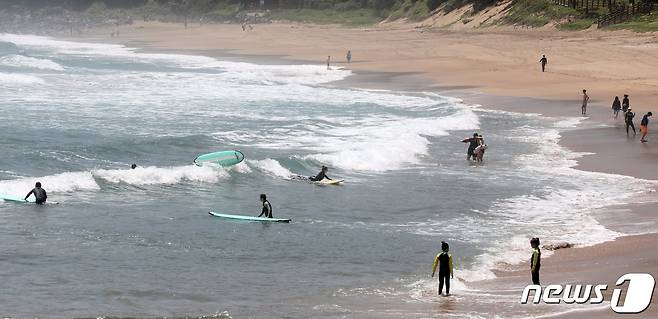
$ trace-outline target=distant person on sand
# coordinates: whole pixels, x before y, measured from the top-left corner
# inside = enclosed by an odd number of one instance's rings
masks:
[[[441,252],[436,255],[433,265],[431,277],[434,277],[438,265],[439,271],[439,281],[438,294],[442,295],[444,283],[446,288],[446,296],[450,296],[450,278],[454,278],[453,267],[453,261],[452,256],[449,251],[449,244],[443,241],[441,243]]]
[[[475,148],[477,148],[480,144],[480,138],[478,133],[474,133],[472,138],[469,138],[462,140],[462,143],[469,143],[469,146],[467,152],[467,160],[470,161],[472,157],[475,161],[476,158],[474,152]]]
[[[28,201],[27,200],[33,193],[35,197],[35,203],[38,204],[43,204],[45,203],[47,199],[47,195],[46,191],[42,188],[42,186],[40,182],[36,182],[35,187],[25,196],[24,200]]]
[[[587,104],[590,98],[587,94],[586,89],[583,89],[583,98],[582,102],[581,111],[582,115],[586,115],[587,111]]]
[[[649,124],[649,117],[653,116],[652,115],[652,112],[647,112],[643,117],[640,124],[640,129],[643,134],[641,138],[641,142],[648,142],[648,140],[646,138],[649,132],[648,126]]]
[[[326,63],[327,65],[327,70],[330,70],[330,66],[331,56],[328,56]]]
[[[631,108],[629,108],[624,115],[625,122],[626,126],[626,130],[627,136],[629,133],[629,127],[633,129],[634,135],[636,135],[636,130],[634,126],[633,120],[635,116],[635,113],[633,113]]]
[[[621,102],[618,97],[619,96],[615,96],[614,100],[612,104],[612,108],[615,120],[616,120],[621,109]]]
[[[352,58],[351,50],[348,50],[347,54],[346,55],[346,59],[348,63],[350,63]]]
[[[541,65],[542,72],[545,72],[545,68],[547,64],[547,59],[545,55],[543,55],[541,59],[538,61],[542,64]]]
[[[273,218],[272,211],[272,207],[270,203],[267,199],[266,194],[261,194],[260,196],[260,200],[262,204],[262,209],[261,214],[257,217],[261,217],[263,216],[267,218]]]
[[[630,109],[629,96],[626,94],[624,94],[624,97],[622,101],[622,112],[625,113]]]
[[[530,243],[532,248],[531,264],[530,262],[531,269],[532,281],[534,285],[540,285],[539,275],[541,263],[541,258],[540,243],[539,238],[534,238],[530,239]]]
[[[314,177],[312,177],[308,178],[312,181],[314,181],[318,182],[323,180],[324,179],[333,180],[326,175],[326,174],[328,171],[328,167],[327,167],[323,165],[320,172]]]

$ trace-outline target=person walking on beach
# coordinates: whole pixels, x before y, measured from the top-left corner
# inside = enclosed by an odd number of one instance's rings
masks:
[[[647,112],[643,117],[640,124],[640,129],[643,134],[640,141],[643,142],[648,142],[648,140],[646,139],[646,135],[647,137],[649,131],[648,127],[649,123],[649,117],[653,116],[652,115],[652,112]]]
[[[635,116],[635,113],[633,113],[631,108],[629,108],[624,115],[625,122],[626,126],[626,130],[627,136],[629,133],[629,127],[633,129],[634,135],[636,135],[636,130],[634,126],[633,120]]]
[[[348,63],[350,63],[352,58],[351,50],[348,50],[347,54],[346,55],[346,59]]]
[[[327,59],[326,63],[327,65],[327,70],[330,70],[330,66],[331,56],[328,56]]]
[[[42,186],[40,182],[36,182],[35,187],[25,196],[24,200],[28,201],[26,200],[32,195],[36,196],[35,197],[35,203],[40,205],[45,203],[47,199],[47,195],[46,191],[42,188]]]
[[[629,96],[626,94],[624,94],[624,97],[622,101],[622,111],[624,114],[630,109]]]
[[[542,72],[545,72],[545,68],[547,64],[547,59],[545,55],[543,55],[541,59],[538,61],[542,64],[541,65]]]
[[[617,119],[619,112],[621,109],[621,103],[618,97],[619,96],[615,96],[612,106],[613,114],[614,114],[614,118]]]
[[[533,250],[532,251],[531,261],[530,261],[532,281],[534,285],[540,285],[539,275],[541,263],[541,258],[540,243],[539,238],[535,237],[530,240],[530,243]]]
[[[584,90],[583,88],[583,96],[581,110],[582,115],[586,115],[587,109],[587,104],[590,98],[587,93],[585,88]]]
[[[273,218],[272,211],[272,207],[270,203],[267,199],[266,194],[261,194],[260,196],[260,200],[262,204],[262,209],[261,214],[257,217],[265,216],[263,217],[269,218]]]
[[[474,133],[472,138],[469,138],[462,140],[462,143],[469,143],[469,146],[467,152],[467,161],[471,161],[471,158],[476,159],[474,152],[475,148],[477,148],[480,144],[480,138],[478,133]]]
[[[433,278],[435,274],[438,266],[439,270],[439,281],[438,294],[442,295],[444,284],[446,288],[446,296],[450,296],[450,278],[454,278],[453,269],[453,261],[452,256],[449,251],[449,244],[443,241],[441,243],[441,253],[437,254],[434,261],[432,271],[431,277]]]

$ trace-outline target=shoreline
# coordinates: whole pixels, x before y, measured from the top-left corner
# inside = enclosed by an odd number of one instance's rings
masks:
[[[548,98],[528,90],[513,96],[494,94],[490,92],[505,92],[505,90],[489,90],[477,80],[470,85],[460,78],[454,86],[440,86],[445,83],[425,73],[416,71],[404,72],[380,70],[375,65],[359,67],[353,70],[354,75],[344,80],[327,84],[343,87],[370,89],[387,89],[401,91],[432,91],[439,94],[462,99],[469,104],[480,104],[484,108],[525,113],[538,113],[550,117],[579,116],[579,97],[576,93],[563,100]],[[599,99],[592,100],[591,109],[595,115],[582,121],[583,127],[561,133],[560,145],[576,152],[595,153],[578,158],[576,169],[588,171],[631,176],[651,180],[658,180],[658,170],[652,169],[658,157],[658,148],[637,142],[639,136],[629,140],[621,132],[620,120],[610,121],[610,108]],[[633,272],[648,272],[658,277],[658,253],[646,249],[639,253],[631,248],[649,248],[658,243],[658,236],[654,227],[653,234],[623,235],[611,241],[591,246],[558,250],[546,259],[541,276],[554,283],[572,280],[590,284],[603,283],[613,287],[620,271]],[[233,48],[217,48],[213,50],[160,46],[166,43],[156,39],[150,42],[145,38],[140,42],[147,45],[143,50],[170,50],[226,58],[225,54],[241,61],[260,63],[278,61],[285,64],[322,64],[322,61],[311,61],[263,49],[261,54],[256,53],[254,48],[235,48],[241,43],[222,44]],[[652,215],[658,208],[658,203],[640,204],[629,203],[618,207],[607,207],[596,219],[608,228],[615,229],[634,228],[631,226],[615,226],[612,220],[605,222],[598,220],[616,209],[624,211],[636,218],[658,218]],[[527,265],[518,265],[518,270],[499,272],[499,278],[483,282],[483,287],[503,281],[513,280],[515,286],[526,282],[529,274],[522,269]],[[556,317],[614,317],[614,313],[608,309],[607,312],[591,311],[563,314]],[[643,314],[652,317],[658,314],[657,299],[653,298],[651,307]],[[113,38],[113,43],[121,43],[132,47],[136,43]],[[644,96],[638,99],[647,105],[650,96]],[[351,65],[358,63],[368,64],[368,61],[355,60]],[[595,272],[588,267],[593,264],[599,267]],[[632,104],[637,113],[648,108],[638,108]],[[615,165],[620,160],[626,165]],[[317,27],[324,30],[329,27]],[[642,156],[632,156],[638,153]]]

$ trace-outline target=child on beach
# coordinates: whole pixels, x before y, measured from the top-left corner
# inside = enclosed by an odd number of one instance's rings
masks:
[[[643,134],[640,141],[644,143],[649,141],[646,139],[646,135],[647,137],[649,131],[648,127],[649,121],[649,117],[653,116],[652,115],[652,112],[647,112],[643,117],[641,121],[640,128],[640,129]]]
[[[539,238],[535,237],[530,240],[530,243],[533,250],[532,253],[530,265],[531,267],[531,271],[532,281],[534,285],[540,285],[539,275],[541,263],[541,252],[539,247],[540,243]]]
[[[586,92],[586,89],[583,89],[583,98],[582,102],[581,111],[582,115],[586,115],[587,108],[587,104],[590,98],[589,97]]]
[[[328,56],[326,63],[327,67],[327,70],[330,70],[330,66],[331,56]]]
[[[442,241],[441,246],[442,252],[436,255],[433,265],[431,277],[434,277],[438,265],[439,271],[439,281],[438,294],[442,295],[444,283],[446,288],[446,296],[450,296],[450,278],[454,278],[453,269],[453,264],[452,257],[449,251],[449,246],[446,242]]]

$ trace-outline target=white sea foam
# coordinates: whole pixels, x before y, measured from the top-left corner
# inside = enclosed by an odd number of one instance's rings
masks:
[[[68,172],[49,176],[35,177],[25,177],[16,179],[0,181],[0,192],[6,194],[18,196],[23,196],[34,187],[35,182],[40,181],[45,189],[49,192],[62,193],[91,190],[97,190],[100,188],[90,172]]]
[[[189,166],[171,167],[137,167],[136,169],[120,170],[107,170],[101,169],[93,171],[93,175],[112,183],[124,183],[134,185],[178,184],[185,181],[190,182],[194,182],[215,183],[230,176],[224,169],[207,166],[201,167],[193,165]]]
[[[427,155],[430,142],[427,137],[448,135],[451,130],[471,130],[479,128],[479,120],[473,111],[465,109],[458,111],[452,115],[436,118],[413,118],[393,119],[346,128],[336,128],[326,131],[326,135],[315,138],[315,144],[310,148],[322,152],[306,156],[305,159],[311,159],[345,169],[360,171],[372,171],[379,172],[400,169],[408,165],[420,163],[419,155]],[[302,137],[297,138],[308,140],[310,138]]]
[[[42,70],[46,70],[63,71],[64,67],[57,63],[51,60],[46,59],[42,59],[20,55],[9,55],[5,56],[0,56],[0,65],[3,65],[12,67],[29,68]]]
[[[264,173],[275,177],[279,177],[288,178],[294,174],[284,167],[276,160],[270,158],[262,160],[247,160],[248,164],[258,170]]]
[[[0,72],[0,83],[8,85],[17,84],[21,85],[26,84],[42,84],[46,81],[36,76],[20,74],[5,73]]]

